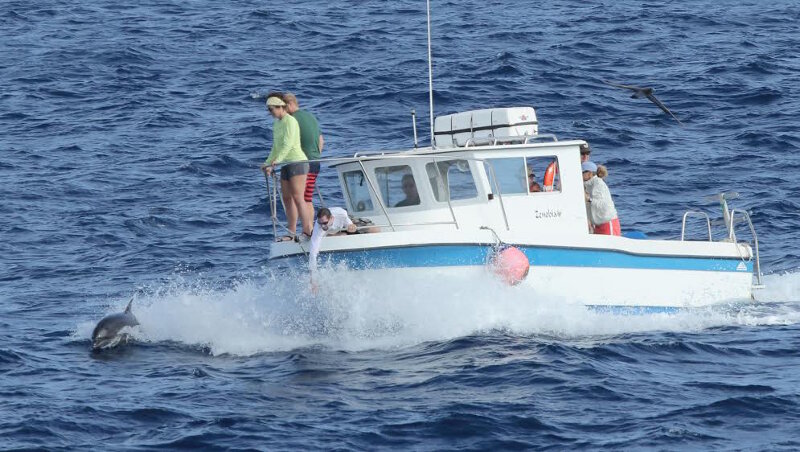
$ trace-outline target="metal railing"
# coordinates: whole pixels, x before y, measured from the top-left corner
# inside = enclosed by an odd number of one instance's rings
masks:
[[[532,140],[546,139],[550,139],[554,142],[558,141],[556,135],[548,133],[548,134],[527,135],[515,136],[470,137],[464,144],[464,148],[480,146],[492,146],[514,144],[529,144]],[[454,146],[458,148],[463,146]]]
[[[685,241],[685,231],[687,218],[691,216],[694,217],[705,217],[707,223],[708,237],[708,241],[711,242],[712,240],[711,222],[708,214],[704,212],[700,211],[686,211],[683,216],[681,234],[681,241]]]
[[[729,234],[729,239],[736,245],[737,241],[734,227],[736,222],[735,221],[737,212],[747,223],[754,241],[755,258],[754,265],[754,275],[759,286],[763,286],[762,275],[760,268],[760,259],[758,238],[755,229],[748,212],[743,210],[732,209],[730,212],[730,217],[728,226]]]
[[[278,223],[277,218],[277,209],[276,202],[273,201],[276,196],[277,190],[277,182],[274,172],[272,175],[273,180],[273,184],[270,184],[270,175],[264,174],[267,186],[267,193],[270,200],[270,216],[272,225],[273,233],[273,237],[276,238],[277,236],[277,227]]]
[[[740,209],[734,209],[728,210],[727,200],[738,198],[739,194],[734,192],[728,192],[706,197],[706,201],[718,201],[722,209],[722,220],[714,220],[714,225],[723,224],[727,232],[727,236],[721,240],[730,242],[735,246],[741,260],[745,263],[754,260],[753,275],[757,281],[753,288],[763,288],[763,277],[760,266],[760,255],[758,238],[752,221],[748,212]],[[753,250],[754,254],[749,255],[746,260],[742,252],[735,233],[735,226],[742,223],[747,223],[751,234],[753,238]],[[682,220],[681,241],[685,241],[685,230],[687,218],[691,216],[705,218],[709,237],[709,241],[713,241],[712,237],[711,228],[712,222],[707,213],[700,211],[687,211],[684,215]]]
[[[526,138],[523,144],[527,144],[532,140],[534,140],[542,138],[551,138],[553,142],[557,142],[558,140],[557,136],[554,134],[550,133],[546,133],[544,134],[539,134],[532,136],[526,136]]]

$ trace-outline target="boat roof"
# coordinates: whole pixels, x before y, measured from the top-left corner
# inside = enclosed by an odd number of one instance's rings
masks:
[[[444,148],[430,147],[415,148],[404,150],[355,152],[352,157],[328,158],[311,161],[321,161],[329,164],[333,167],[357,161],[391,159],[415,156],[422,156],[456,154],[462,154],[466,152],[478,152],[512,150],[518,150],[536,148],[572,147],[587,143],[583,140],[548,141],[544,142],[540,141],[530,142],[517,139],[521,137],[509,137],[521,142],[512,142],[484,144],[477,144],[469,146]]]

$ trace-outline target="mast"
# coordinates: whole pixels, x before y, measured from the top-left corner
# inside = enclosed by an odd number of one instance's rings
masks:
[[[428,56],[429,86],[429,98],[430,122],[431,148],[435,148],[434,125],[434,116],[433,93],[432,63],[431,40],[431,23],[430,4],[430,0],[426,0],[427,10],[427,34]]]

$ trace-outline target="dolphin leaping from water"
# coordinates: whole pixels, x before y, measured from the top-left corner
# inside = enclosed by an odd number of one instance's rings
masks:
[[[635,98],[640,98],[644,97],[648,99],[666,113],[676,120],[679,124],[683,124],[663,103],[654,96],[654,89],[650,87],[641,87],[619,84],[604,80],[603,82],[611,86],[631,90],[635,93],[630,97]]]
[[[133,299],[132,297],[123,313],[112,314],[105,317],[100,321],[94,329],[92,335],[92,346],[93,350],[98,350],[112,347],[118,344],[126,335],[119,332],[126,327],[133,327],[139,325],[138,321],[131,311]]]

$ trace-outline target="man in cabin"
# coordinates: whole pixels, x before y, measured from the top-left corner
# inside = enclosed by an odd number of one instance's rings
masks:
[[[541,185],[536,181],[536,177],[535,172],[531,171],[528,177],[529,185],[529,192],[532,193],[537,192],[541,192],[542,190]]]
[[[620,224],[615,206],[610,194],[608,187],[602,179],[596,175],[598,169],[597,165],[590,161],[585,161],[581,166],[585,189],[585,200],[587,204],[587,212],[589,219],[589,227],[592,232],[596,234],[612,235],[621,236]]]
[[[412,174],[405,174],[402,178],[401,185],[402,183],[402,189],[406,197],[406,198],[395,204],[394,207],[401,207],[418,205],[420,204],[420,200],[417,188]]]
[[[287,105],[287,110],[297,121],[300,131],[300,136],[301,148],[308,160],[312,160],[309,165],[309,173],[307,174],[306,183],[304,194],[304,199],[307,205],[309,216],[313,217],[314,210],[313,205],[313,196],[316,180],[320,170],[320,163],[314,160],[320,159],[324,141],[317,119],[309,112],[300,108],[296,96],[291,93],[285,93],[283,96]]]

